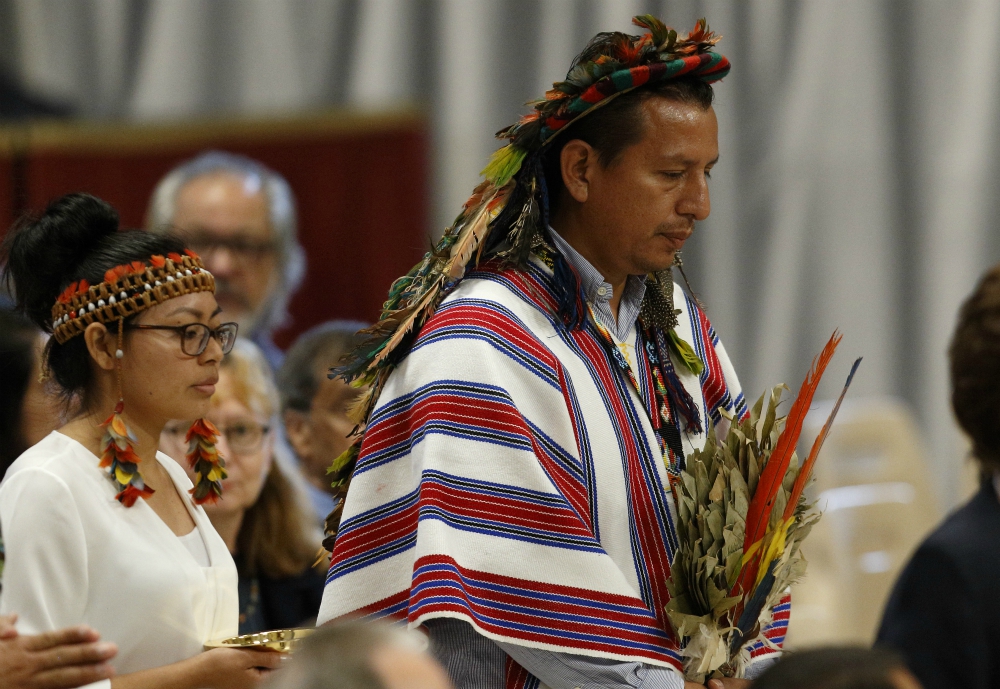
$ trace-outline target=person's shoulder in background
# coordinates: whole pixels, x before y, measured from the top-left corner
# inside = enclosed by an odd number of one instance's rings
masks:
[[[282,629],[313,625],[321,603],[325,581],[325,572],[315,567],[311,567],[296,575],[279,578],[259,577],[261,601],[265,618],[270,629]]]
[[[996,575],[1000,568],[1000,503],[992,483],[987,481],[973,498],[947,518],[920,546],[901,574],[887,603],[876,644],[899,650],[926,689],[957,686],[984,687],[1000,686],[1000,670],[991,659],[1000,656],[1000,591],[995,587]]]

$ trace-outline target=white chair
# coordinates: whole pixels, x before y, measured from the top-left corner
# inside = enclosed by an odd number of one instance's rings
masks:
[[[870,644],[874,639],[886,600],[899,573],[918,544],[940,520],[941,512],[931,488],[920,432],[910,410],[900,401],[889,397],[845,401],[816,465],[811,495],[818,499],[824,514],[802,546],[808,562],[806,577],[792,589],[792,613],[785,648],[795,648],[834,643]],[[805,421],[799,453],[802,459],[828,416],[832,403],[819,403]]]

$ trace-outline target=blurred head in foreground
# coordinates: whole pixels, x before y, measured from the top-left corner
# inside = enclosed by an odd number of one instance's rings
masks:
[[[351,321],[332,321],[315,327],[303,334],[288,351],[278,377],[286,435],[300,461],[303,472],[312,485],[329,494],[331,482],[325,471],[352,441],[347,437],[356,425],[347,416],[348,406],[360,395],[360,390],[352,387],[339,378],[329,379],[328,374],[330,368],[339,364],[341,358],[364,339],[356,333],[367,324]]]
[[[774,665],[753,682],[753,689],[922,689],[920,685],[897,655],[883,649],[848,648],[829,648],[787,653]]]
[[[426,641],[417,633],[382,624],[354,621],[322,627],[307,638],[283,671],[275,674],[273,679],[266,685],[266,689],[452,689],[452,685],[444,670],[426,651]]]
[[[45,337],[39,329],[27,319],[9,310],[0,308],[0,387],[5,399],[0,408],[0,479],[14,460],[23,452],[41,440],[62,423],[58,396],[41,382],[42,359]]]
[[[295,201],[288,183],[277,173],[252,159],[212,150],[176,167],[161,180],[154,191],[147,214],[147,229],[154,231],[174,230],[186,237],[189,247],[199,254],[216,281],[216,298],[228,319],[239,323],[241,335],[255,336],[279,326],[285,317],[289,299],[301,282],[304,271],[304,253],[298,242]]]

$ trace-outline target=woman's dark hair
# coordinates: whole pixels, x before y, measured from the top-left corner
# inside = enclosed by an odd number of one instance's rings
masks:
[[[580,139],[592,146],[598,154],[598,162],[606,169],[629,147],[643,139],[645,124],[641,105],[655,97],[696,105],[706,110],[711,107],[714,99],[714,92],[711,85],[695,77],[683,77],[637,89],[619,96],[567,126],[548,146],[542,162],[550,206],[555,209],[564,188],[560,163],[561,152],[567,142]]]
[[[906,668],[899,656],[888,650],[880,648],[872,649],[856,647],[834,647],[787,653],[753,682],[753,689],[896,689],[892,674]]]
[[[0,390],[5,398],[0,406],[0,480],[14,460],[27,449],[27,441],[22,434],[24,401],[33,374],[36,369],[35,350],[39,333],[37,328],[25,318],[4,308],[0,313]]]
[[[952,388],[952,405],[959,424],[972,440],[972,452],[980,463],[985,475],[1000,469],[1000,411],[1000,264],[989,270],[981,280],[976,289],[962,306],[949,352]]]
[[[5,262],[4,277],[15,296],[17,309],[44,331],[52,333],[51,310],[57,298],[71,282],[86,279],[91,285],[102,283],[107,270],[132,261],[147,261],[151,255],[184,251],[184,242],[171,235],[149,233],[139,230],[119,231],[119,215],[107,202],[88,194],[73,193],[53,201],[40,216],[30,217],[18,223],[8,234],[0,248],[0,262]],[[85,395],[92,381],[93,369],[83,336],[78,336],[61,345],[51,338],[45,352],[45,363],[51,376],[67,396]],[[118,331],[112,324],[108,330]]]

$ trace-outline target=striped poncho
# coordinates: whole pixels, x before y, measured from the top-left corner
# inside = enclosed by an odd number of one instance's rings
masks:
[[[638,391],[616,364],[592,322],[572,331],[558,319],[552,272],[535,257],[524,270],[487,265],[468,274],[423,327],[410,352],[390,376],[372,413],[345,505],[318,622],[346,616],[388,617],[417,625],[434,618],[459,618],[493,640],[561,652],[682,668],[681,655],[664,610],[676,536],[676,510],[656,436],[645,409],[655,407],[652,376],[646,361],[637,363]],[[726,352],[703,312],[676,286],[675,303],[680,309],[677,333],[692,345],[705,365],[700,378],[678,368],[681,382],[694,399],[703,420],[710,416],[721,433],[728,429],[721,410],[743,417],[747,408]],[[787,610],[778,610],[767,636],[780,645],[787,622]],[[682,433],[686,453],[704,445],[703,434]],[[762,646],[754,652],[759,656],[771,652]]]

